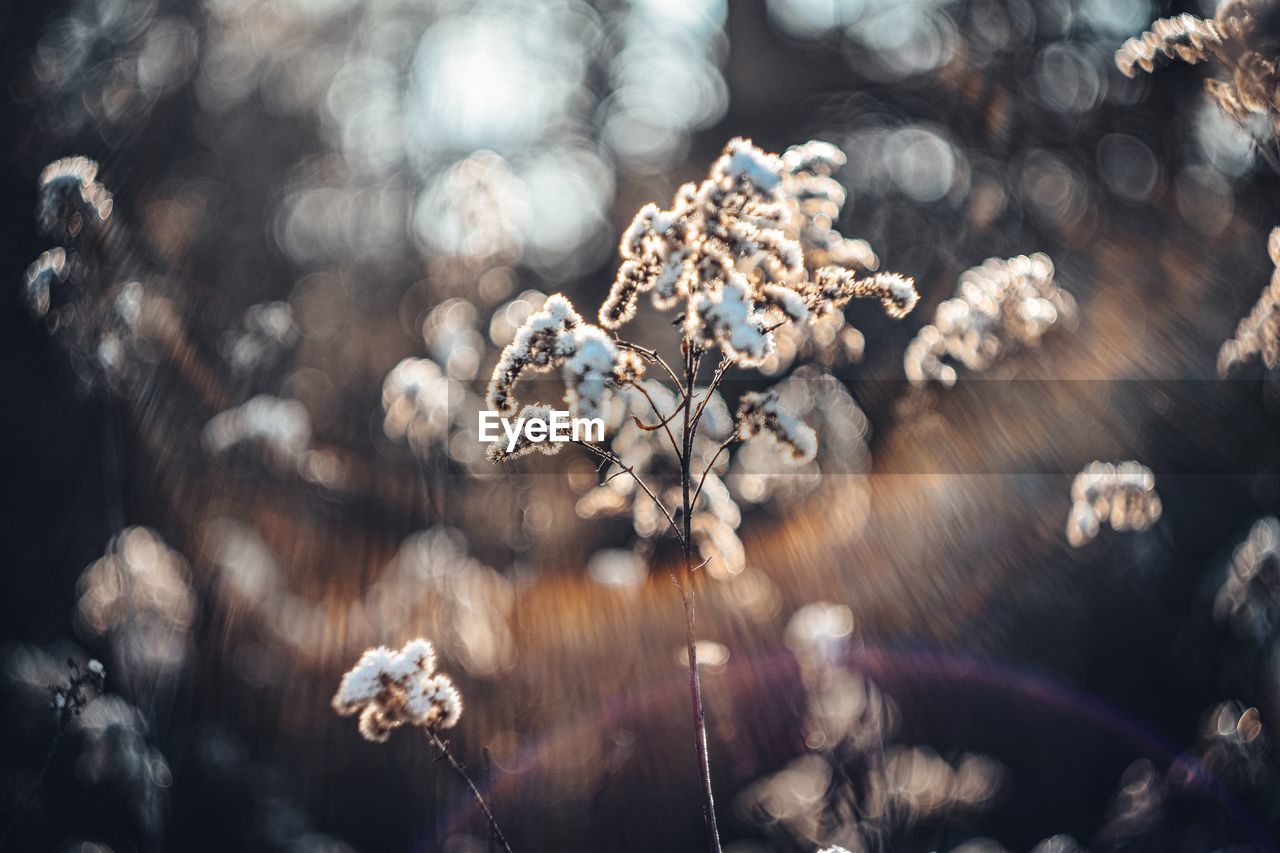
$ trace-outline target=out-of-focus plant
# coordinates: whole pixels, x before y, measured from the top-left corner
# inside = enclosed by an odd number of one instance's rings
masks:
[[[359,714],[359,731],[365,739],[379,743],[387,741],[392,730],[406,724],[422,729],[432,745],[468,788],[487,821],[494,838],[506,853],[512,853],[487,801],[468,773],[452,754],[438,732],[457,726],[463,710],[461,695],[448,676],[436,671],[436,655],[433,645],[425,639],[417,638],[408,642],[398,652],[381,646],[366,651],[353,668],[344,675],[332,702],[333,708],[343,716]]]
[[[1005,769],[995,760],[980,754],[964,754],[952,763],[930,748],[893,743],[897,711],[874,683],[848,665],[849,654],[859,637],[849,606],[815,601],[796,610],[786,626],[785,642],[799,664],[806,705],[804,736],[809,752],[746,788],[737,804],[746,819],[797,849],[834,844],[829,850],[895,849],[902,834],[918,824],[980,813],[991,804],[1004,781]]]
[[[1264,645],[1280,626],[1280,520],[1267,516],[1254,524],[1245,540],[1235,548],[1224,580],[1217,593],[1214,604],[1214,612],[1219,622],[1226,625],[1243,640]]]
[[[1097,537],[1101,523],[1105,522],[1117,531],[1146,530],[1160,518],[1163,506],[1155,489],[1155,477],[1152,470],[1132,460],[1115,464],[1096,461],[1086,466],[1074,479],[1071,489],[1072,506],[1067,523],[1067,539],[1073,547],[1080,547]]]
[[[1280,227],[1271,231],[1268,240],[1268,253],[1275,267],[1270,282],[1248,314],[1240,320],[1233,337],[1223,343],[1218,356],[1218,374],[1225,378],[1234,368],[1259,356],[1266,368],[1273,370],[1280,365]]]
[[[788,324],[800,325],[839,310],[854,297],[878,299],[892,318],[906,315],[918,299],[912,280],[888,272],[864,276],[835,263],[866,256],[823,230],[821,242],[808,242],[801,204],[817,195],[831,196],[829,172],[844,158],[831,145],[813,142],[774,156],[739,138],[730,141],[704,181],[680,186],[671,209],[645,204],[622,236],[619,251],[623,260],[613,285],[598,313],[599,326],[587,323],[565,296],[555,295],[526,320],[500,358],[490,382],[486,403],[504,416],[545,417],[550,406],[541,403],[521,406],[515,390],[524,375],[559,370],[565,385],[564,399],[574,417],[604,417],[616,397],[625,397],[631,426],[666,439],[678,469],[674,495],[650,482],[640,460],[628,459],[627,448],[577,440],[601,460],[606,481],[627,476],[654,508],[657,526],[667,528],[680,544],[684,572],[672,574],[684,605],[689,681],[704,812],[712,852],[721,851],[711,783],[695,628],[695,576],[713,555],[704,550],[699,564],[697,531],[716,517],[716,496],[724,491],[715,467],[733,445],[762,434],[771,438],[781,453],[801,462],[814,458],[818,442],[813,430],[784,408],[776,391],[743,393],[733,425],[713,447],[699,445],[700,428],[715,432],[717,391],[730,368],[757,368],[775,349],[775,332]],[[644,293],[659,311],[677,310],[680,361],[674,369],[659,350],[620,338],[617,332],[633,318]],[[512,450],[495,444],[489,454],[497,461],[536,452],[555,454],[562,444],[522,440]],[[716,349],[721,355],[707,386],[698,384],[703,358]],[[657,380],[641,380],[647,366],[661,372]],[[642,418],[635,407],[641,399],[648,409]]]
[[[1268,118],[1273,133],[1280,131],[1280,44],[1277,40],[1277,7],[1273,0],[1224,0],[1213,18],[1203,19],[1187,14],[1156,20],[1150,30],[1125,42],[1115,55],[1116,65],[1130,78],[1140,71],[1153,72],[1158,56],[1190,63],[1214,62],[1227,74],[1227,80],[1212,79],[1205,81],[1205,89],[1226,115],[1244,127],[1257,115]]]
[[[961,275],[956,296],[939,303],[933,322],[921,328],[904,353],[904,371],[913,386],[922,386],[933,380],[945,387],[952,387],[957,379],[956,369],[942,360],[948,357],[974,372],[987,370],[1000,359],[1021,348],[1035,348],[1049,330],[1060,323],[1069,324],[1076,319],[1076,304],[1073,297],[1054,282],[1054,267],[1047,255],[1038,253],[1004,260],[991,258]]]
[[[0,833],[0,849],[4,848],[9,837],[26,810],[31,805],[49,769],[59,744],[71,725],[104,690],[106,675],[105,669],[99,661],[92,659],[82,666],[75,658],[67,658],[66,665],[70,674],[65,683],[47,685],[51,706],[56,716],[56,728],[47,752],[26,794],[15,809],[12,816]]]

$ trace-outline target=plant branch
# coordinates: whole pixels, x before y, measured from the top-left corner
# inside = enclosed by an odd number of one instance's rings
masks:
[[[718,830],[710,771],[705,709],[703,705],[696,647],[694,573],[691,531],[691,476],[690,467],[694,434],[693,414],[691,404],[699,357],[694,355],[687,337],[683,345],[687,391],[683,407],[683,452],[680,459],[683,509],[682,523],[684,527],[683,550],[686,580],[684,585],[677,583],[681,594],[685,618],[690,694],[694,717],[695,748],[697,753],[704,820],[708,829],[710,853],[723,853]]]
[[[635,352],[650,361],[662,367],[679,389],[681,385],[680,379],[670,366],[655,350],[646,348],[628,341],[615,338],[616,345],[624,349]]]
[[[629,474],[636,483],[661,511],[683,545],[685,540],[680,527],[668,509],[638,474],[636,474],[632,466],[628,466],[614,453],[589,442],[581,441],[574,442],[594,453],[604,461],[618,466],[622,473]]]
[[[721,383],[725,374],[733,362],[725,355],[717,367],[711,383],[706,390],[705,396],[699,404],[693,419],[693,428],[695,432],[710,400]]]
[[[722,453],[738,440],[738,435],[736,429],[718,448],[716,452],[702,473],[699,483],[692,499],[691,506],[695,506],[702,491],[708,476]]]
[[[679,406],[664,418],[649,393],[640,383],[632,384],[648,401],[655,414],[660,420],[659,425],[651,427],[640,422],[637,417],[637,422],[641,429],[652,431],[660,426],[666,433],[670,441],[673,450],[679,459],[681,453],[680,448],[669,426],[669,422],[680,412]]]
[[[471,794],[487,821],[493,838],[505,853],[513,853],[512,849],[503,834],[486,799],[464,768],[451,753],[447,745],[436,733],[433,728],[425,728],[426,733],[433,746],[446,761],[468,788]]]

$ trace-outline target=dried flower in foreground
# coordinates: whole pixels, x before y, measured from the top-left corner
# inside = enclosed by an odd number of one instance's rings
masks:
[[[385,742],[393,729],[407,723],[419,727],[447,729],[456,725],[462,713],[462,698],[447,675],[436,673],[436,654],[430,642],[420,638],[408,642],[398,653],[381,646],[365,652],[352,670],[345,674],[331,704],[337,712],[345,716],[359,714],[359,731],[368,741]]]
[[[1055,284],[1053,262],[1042,253],[1006,259],[989,259],[961,274],[956,296],[939,304],[932,324],[923,326],[904,353],[904,370],[911,385],[922,386],[933,380],[949,388],[957,379],[956,369],[942,360],[949,357],[972,371],[984,371],[1005,356],[1023,347],[1035,347],[1049,330],[1061,321],[1073,321],[1076,313],[1075,298]]]
[[[1233,368],[1259,356],[1267,369],[1274,369],[1280,366],[1280,227],[1271,231],[1268,240],[1268,253],[1275,267],[1272,273],[1271,281],[1247,316],[1240,320],[1233,337],[1224,342],[1219,352],[1217,364],[1219,375],[1225,378]]]
[[[767,432],[802,463],[815,458],[817,435],[783,407],[774,392],[745,394],[736,422],[718,443],[707,441],[723,403],[717,392],[731,367],[763,367],[776,348],[775,331],[829,316],[854,298],[876,298],[895,319],[908,313],[919,299],[911,280],[888,272],[865,276],[828,262],[872,266],[877,262],[866,245],[840,237],[830,224],[845,195],[829,174],[844,158],[832,146],[813,142],[779,155],[766,153],[744,138],[731,139],[702,182],[680,186],[670,209],[645,204],[621,237],[619,251],[622,261],[611,289],[597,315],[600,326],[588,325],[565,297],[555,294],[526,319],[500,357],[488,387],[488,406],[507,416],[521,408],[513,390],[524,373],[562,369],[566,400],[573,415],[603,418],[625,407],[621,420],[613,419],[613,446],[577,441],[601,460],[607,478],[578,502],[579,515],[631,510],[641,536],[667,530],[680,541],[684,572],[674,577],[684,605],[687,654],[703,809],[712,853],[721,851],[711,779],[695,635],[694,574],[714,560],[712,572],[730,576],[745,569],[745,555],[735,530],[741,515],[721,477],[721,459],[737,442]],[[657,311],[678,310],[680,364],[673,368],[660,351],[612,336],[636,315],[640,295],[649,293]],[[704,357],[716,349],[721,356],[709,384],[698,381]],[[674,489],[654,480],[655,467],[675,468]],[[494,461],[553,445],[490,451]],[[640,380],[645,363],[657,367],[658,379]],[[695,566],[695,548],[707,559]],[[624,475],[631,483],[613,486]]]
[[[1080,547],[1095,538],[1102,522],[1106,521],[1115,531],[1146,530],[1160,517],[1162,509],[1161,501],[1155,490],[1155,477],[1151,470],[1137,462],[1131,461],[1114,464],[1095,461],[1086,466],[1075,478],[1071,491],[1073,503],[1067,523],[1067,537],[1072,547]]]
[[[1254,115],[1268,115],[1275,129],[1280,118],[1280,72],[1272,19],[1275,8],[1274,0],[1224,0],[1213,19],[1201,19],[1189,14],[1157,20],[1149,31],[1124,43],[1115,56],[1116,65],[1126,76],[1133,77],[1140,71],[1153,72],[1158,56],[1194,64],[1215,61],[1228,76],[1225,80],[1210,79],[1205,82],[1206,90],[1228,117],[1243,125]]]
[[[333,709],[343,716],[359,714],[359,732],[365,739],[376,742],[386,742],[392,730],[407,723],[422,729],[431,744],[465,784],[489,824],[493,839],[505,853],[512,851],[494,816],[488,801],[439,735],[439,731],[454,727],[459,721],[463,708],[460,694],[447,675],[436,672],[436,656],[434,648],[428,640],[418,638],[408,642],[397,652],[383,646],[367,650],[352,669],[344,675],[332,703]]]

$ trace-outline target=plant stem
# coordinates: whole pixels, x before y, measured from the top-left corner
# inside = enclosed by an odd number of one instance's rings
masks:
[[[694,714],[695,744],[699,762],[699,778],[702,794],[704,818],[710,837],[710,853],[722,853],[715,812],[714,799],[711,782],[705,710],[703,706],[695,636],[695,611],[694,570],[691,531],[691,463],[693,440],[693,418],[692,405],[697,362],[687,338],[684,344],[686,378],[683,407],[683,452],[680,457],[683,512],[682,518],[683,530],[682,544],[685,569],[684,584],[678,584],[684,608],[691,702]]]
[[[436,733],[433,729],[427,728],[426,733],[433,746],[446,761],[468,788],[471,794],[487,821],[493,838],[505,853],[513,853],[512,849],[504,836],[488,803],[479,789],[464,768],[456,759],[449,750],[447,745]]]

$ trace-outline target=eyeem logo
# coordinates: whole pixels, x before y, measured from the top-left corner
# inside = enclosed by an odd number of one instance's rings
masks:
[[[548,417],[520,417],[509,419],[492,410],[479,411],[479,440],[486,443],[495,443],[505,436],[507,444],[506,449],[508,453],[514,452],[522,437],[529,443],[583,441],[604,441],[605,426],[603,418],[573,418],[570,412],[561,410],[548,410]]]

